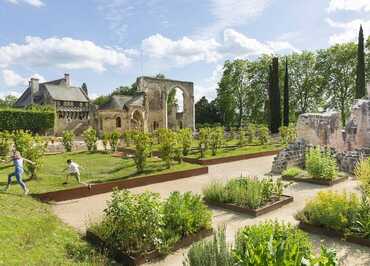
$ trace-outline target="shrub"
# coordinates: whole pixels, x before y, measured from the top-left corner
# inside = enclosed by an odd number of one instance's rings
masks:
[[[120,135],[120,133],[116,131],[113,131],[109,136],[109,140],[112,152],[113,151],[117,151],[118,144]]]
[[[319,147],[311,149],[306,153],[305,165],[308,172],[313,178],[328,180],[334,180],[337,175],[337,166],[336,159],[327,151],[321,151]]]
[[[183,156],[187,156],[191,148],[193,139],[192,130],[189,128],[185,128],[187,129],[181,129],[178,134],[179,138],[179,141],[182,147],[182,154]]]
[[[135,136],[136,132],[134,131],[125,131],[122,135],[122,136],[127,147],[131,145],[134,140],[133,137]]]
[[[105,151],[107,151],[107,147],[109,143],[110,134],[108,132],[104,132],[102,140],[103,146]]]
[[[67,130],[63,132],[62,141],[64,148],[66,152],[71,152],[73,147],[73,143],[74,135],[72,131]]]
[[[322,226],[327,228],[336,230],[343,231],[347,228],[354,223],[356,213],[359,207],[359,201],[355,194],[340,193],[332,191],[322,191],[317,194],[316,197],[307,203],[304,209],[297,214],[297,219],[304,222],[315,225]]]
[[[288,126],[283,126],[279,129],[281,141],[282,145],[283,144],[293,143],[296,139],[297,135],[297,132],[295,126],[291,126],[287,127]]]
[[[172,161],[178,156],[179,156],[178,151],[179,151],[177,134],[171,130],[169,129],[162,129],[159,131],[159,135],[160,143],[159,150],[161,159],[166,163],[167,168],[170,168],[171,166]]]
[[[128,254],[139,254],[154,250],[160,245],[163,225],[162,207],[159,194],[148,192],[140,194],[133,194],[126,190],[113,191],[112,199],[105,211],[105,215],[101,224],[93,226],[93,230],[101,237],[111,245],[120,249]]]
[[[89,152],[95,152],[97,149],[97,144],[96,146],[97,138],[97,134],[96,130],[90,127],[88,129],[83,132],[83,134],[84,140],[87,146]]]
[[[188,252],[187,257],[182,265],[187,266],[231,266],[235,265],[232,257],[231,248],[226,242],[225,227],[219,229],[215,235],[214,235],[212,240],[201,241],[193,245]]]
[[[133,140],[134,138],[135,148],[135,159],[134,159],[138,173],[139,173],[143,172],[145,167],[146,161],[148,157],[150,154],[150,148],[152,141],[150,135],[146,133],[142,132],[138,132],[132,135]]]
[[[262,145],[264,145],[268,143],[270,139],[269,130],[266,126],[260,126],[258,127],[257,136],[258,142]]]
[[[182,238],[188,235],[193,234],[203,229],[207,229],[211,228],[211,219],[212,215],[208,208],[204,205],[200,196],[198,195],[194,195],[189,192],[182,194],[176,191],[171,193],[168,199],[164,205],[164,212],[165,226],[167,230],[174,232],[181,238]]]
[[[302,173],[303,171],[303,170],[297,167],[291,167],[287,169],[282,172],[282,176],[287,177],[296,177]]]
[[[306,234],[292,225],[269,221],[261,224],[244,227],[237,233],[233,255],[237,265],[284,265],[292,265],[296,266],[307,265],[337,265],[336,256],[335,251],[322,247],[322,251],[319,258],[315,258],[313,254],[311,242]]]
[[[21,130],[30,131],[33,133],[43,133],[50,129],[54,128],[55,111],[30,110],[20,109],[0,109],[0,131],[14,131]]]
[[[240,128],[239,131],[239,140],[238,145],[240,146],[244,146],[246,142],[245,136],[246,134],[245,130],[242,128]]]
[[[224,184],[217,182],[212,183],[203,189],[204,198],[208,201],[215,202],[231,203],[236,205],[253,209],[256,209],[263,206],[270,201],[281,197],[284,187],[283,183],[279,180],[275,181],[270,178],[268,179],[261,179],[246,177],[248,178],[233,179]]]
[[[46,140],[39,136],[32,136],[31,132],[21,131],[17,131],[14,135],[14,143],[17,150],[23,155],[21,156],[34,162],[36,164],[28,164],[30,163],[25,164],[25,168],[30,174],[31,179],[37,179],[37,172],[41,167],[43,163],[43,159],[46,149],[46,144],[47,146]]]
[[[214,128],[209,134],[209,144],[211,148],[212,154],[213,156],[216,155],[218,149],[221,148],[224,142],[224,128],[222,127],[217,127],[219,128]]]
[[[9,132],[5,131],[4,132],[0,132],[0,159],[7,157],[10,151],[11,139],[11,135]]]
[[[256,135],[256,125],[254,124],[249,124],[246,130],[247,141],[250,145],[251,144],[254,142]]]
[[[360,181],[362,189],[370,195],[370,158],[359,161],[357,164],[354,172],[357,179]]]

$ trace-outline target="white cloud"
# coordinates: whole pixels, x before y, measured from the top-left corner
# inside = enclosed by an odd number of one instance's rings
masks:
[[[12,70],[8,69],[4,69],[2,72],[2,76],[4,83],[7,87],[13,87],[24,86],[28,85],[28,83],[31,77],[33,77],[39,79],[39,82],[44,82],[46,81],[44,77],[38,74],[34,74],[27,78],[23,77]]]
[[[0,47],[0,67],[5,68],[14,65],[26,65],[30,67],[40,66],[47,67],[58,67],[66,70],[81,69],[90,69],[99,72],[105,71],[108,66],[120,67],[121,68],[127,67],[130,63],[130,58],[124,52],[108,47],[100,47],[90,41],[86,41],[78,40],[66,37],[62,38],[53,37],[45,39],[27,36],[24,43],[20,44],[13,43]]]
[[[329,39],[329,44],[332,45],[339,43],[343,43],[351,41],[355,41],[357,40],[359,28],[361,24],[363,25],[364,33],[365,37],[366,36],[370,33],[369,31],[370,27],[370,20],[366,21],[357,19],[352,21],[346,22],[337,22],[333,20],[329,18],[328,17],[327,22],[331,27],[336,28],[341,30],[341,32],[331,35]]]
[[[220,46],[214,39],[202,40],[194,40],[187,37],[177,40],[172,40],[163,36],[160,34],[150,36],[142,41],[142,48],[144,53],[150,57],[158,59],[167,59],[174,60],[177,64],[182,65],[188,64],[201,61],[210,62],[214,62],[218,60],[222,57],[217,51]]]
[[[17,98],[21,96],[21,93],[20,92],[9,90],[11,91],[4,91],[0,92],[0,99],[2,99],[9,95],[17,97]]]
[[[370,1],[368,0],[330,0],[328,11],[331,12],[340,11],[338,10],[357,11],[362,11],[362,10],[370,12]]]
[[[209,26],[204,29],[201,29],[199,32],[201,36],[212,36],[217,33],[221,32],[226,28],[244,25],[248,23],[252,20],[261,15],[264,10],[268,7],[271,1],[269,0],[210,0],[210,12],[214,18],[214,22]]]
[[[25,3],[35,7],[40,7],[44,6],[44,3],[40,0],[4,0],[7,2],[12,4],[16,4]]]
[[[258,55],[263,54],[271,54],[280,51],[288,50],[297,52],[298,51],[293,45],[286,41],[269,41],[265,43],[259,41],[253,38],[249,38],[249,37],[232,29],[226,29],[224,32],[224,46],[223,48],[225,53],[237,56],[241,56],[245,57]]]

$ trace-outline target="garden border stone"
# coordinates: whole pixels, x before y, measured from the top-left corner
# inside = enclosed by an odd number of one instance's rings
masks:
[[[208,174],[208,167],[201,167],[199,168],[191,169],[161,174],[157,174],[127,179],[101,183],[93,184],[89,186],[78,187],[69,189],[62,190],[36,194],[31,195],[43,202],[50,202],[52,201],[57,202],[76,199],[87,197],[99,194],[111,192],[115,188],[122,189],[126,189],[143,186],[185,178],[202,175],[204,174]]]
[[[367,239],[355,236],[345,236],[343,232],[335,231],[337,230],[330,229],[315,225],[310,224],[305,222],[299,221],[298,227],[302,230],[309,233],[316,234],[324,235],[329,237],[343,239],[348,242],[358,244],[364,246],[370,247],[370,239]]]
[[[151,262],[158,261],[165,258],[168,255],[161,254],[157,251],[155,251],[146,255],[140,255],[136,257],[124,254],[124,253],[116,248],[112,247],[109,245],[97,235],[93,232],[87,229],[86,236],[86,240],[93,245],[98,248],[102,250],[107,250],[110,252],[110,256],[114,258],[120,264],[130,266],[141,265],[150,261]],[[174,247],[172,247],[170,253],[174,252],[182,248],[186,248],[194,243],[212,235],[213,233],[213,229],[203,229],[195,234],[190,235],[182,239],[175,243]]]
[[[291,196],[286,195],[282,195],[283,199],[279,199],[279,200],[269,205],[261,207],[256,209],[252,209],[245,207],[241,207],[234,204],[226,203],[215,202],[206,200],[204,200],[206,204],[210,207],[217,207],[241,213],[243,213],[256,217],[262,215],[280,208],[290,203],[291,202],[295,199]]]
[[[302,178],[292,177],[282,176],[282,180],[287,181],[303,182],[320,185],[331,186],[345,181],[348,180],[349,177],[348,176],[344,177],[341,177],[334,180],[323,180],[311,178]]]

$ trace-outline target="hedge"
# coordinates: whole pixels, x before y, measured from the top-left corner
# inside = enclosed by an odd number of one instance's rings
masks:
[[[0,131],[12,131],[24,129],[22,130],[28,130],[34,133],[44,133],[48,130],[54,128],[55,112],[49,111],[23,110],[25,109],[0,109]]]

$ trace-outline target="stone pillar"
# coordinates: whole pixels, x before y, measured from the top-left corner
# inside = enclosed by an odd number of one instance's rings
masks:
[[[38,92],[39,88],[39,79],[35,78],[31,78],[30,83],[29,81],[29,86],[31,90],[30,104],[33,104],[34,103],[33,98],[34,100],[34,94]]]
[[[64,76],[65,82],[67,87],[71,86],[70,85],[70,75],[67,73],[65,73]]]

